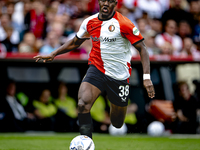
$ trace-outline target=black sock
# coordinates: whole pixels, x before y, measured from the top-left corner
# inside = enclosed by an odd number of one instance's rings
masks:
[[[92,120],[90,113],[80,113],[78,114],[79,126],[79,130],[81,135],[86,135],[90,137],[91,139],[92,137],[92,131],[93,127]]]

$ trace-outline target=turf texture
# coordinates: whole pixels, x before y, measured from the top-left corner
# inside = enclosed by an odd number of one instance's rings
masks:
[[[111,136],[107,134],[93,134],[93,138],[95,145],[95,150],[200,150],[200,135],[174,135],[162,137],[151,137],[146,135],[134,134],[130,134],[123,136]],[[75,136],[79,135],[79,133],[65,133],[61,134],[53,133],[25,133],[21,134],[11,133],[0,133],[0,150],[69,150],[69,146],[70,142]]]

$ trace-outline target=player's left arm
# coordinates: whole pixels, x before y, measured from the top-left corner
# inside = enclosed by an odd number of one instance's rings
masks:
[[[143,84],[147,91],[149,97],[152,98],[155,96],[155,93],[153,84],[150,78],[150,63],[148,51],[147,51],[145,43],[143,41],[141,42],[140,42],[133,46],[138,50],[138,51],[140,55],[141,59],[141,61],[143,68]]]

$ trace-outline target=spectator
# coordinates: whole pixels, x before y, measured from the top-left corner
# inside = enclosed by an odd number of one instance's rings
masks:
[[[186,37],[192,37],[192,30],[190,25],[187,21],[181,20],[183,21],[180,21],[178,28],[178,34],[181,38],[182,40]]]
[[[170,7],[173,8],[179,7],[180,8],[183,10],[188,11],[189,9],[189,4],[187,0],[173,0],[171,1],[170,2]]]
[[[58,10],[58,9],[60,5],[60,2],[58,1],[52,1],[50,4],[50,8],[57,10],[56,11],[57,14]]]
[[[183,42],[184,46],[182,50],[181,50],[179,55],[183,57],[191,56],[200,58],[200,53],[196,48],[196,47],[193,42],[191,38],[185,37],[187,38],[184,38]]]
[[[149,55],[150,56],[156,55],[161,53],[159,48],[156,46],[155,41],[156,32],[153,30],[149,30],[145,32],[144,36],[145,40],[145,44],[146,44]]]
[[[46,13],[47,25],[46,32],[52,31],[51,30],[51,25],[53,24],[54,20],[55,16],[56,18],[56,14],[57,10],[54,8],[49,7],[51,8],[47,9]]]
[[[160,54],[163,55],[172,55],[173,53],[173,48],[171,44],[172,43],[166,42],[160,47]]]
[[[10,18],[11,19],[9,15],[7,14],[2,14],[0,18],[1,23],[0,30],[0,42],[4,44],[8,52],[17,52],[18,50],[17,48],[20,41],[20,37],[19,32],[13,29],[12,26],[11,22]]]
[[[60,47],[61,43],[60,45],[59,40],[57,34],[54,34],[56,33],[52,31],[48,33],[47,36],[47,40],[45,45],[41,47],[39,52],[42,54],[49,54],[53,51],[59,47]]]
[[[23,3],[23,10],[24,18],[25,20],[25,16],[29,13],[32,8],[32,4],[31,0],[25,0]],[[24,20],[23,21],[25,24]]]
[[[177,27],[176,22],[173,20],[168,20],[165,27],[165,32],[162,34],[157,35],[155,39],[155,42],[158,47],[162,49],[162,48],[168,46],[166,47],[170,47],[168,45],[172,45],[170,46],[173,50],[172,51],[172,54],[176,52],[176,51],[180,51],[182,48],[182,42],[181,38],[177,35],[176,36],[176,31]],[[167,43],[167,46],[166,44]]]
[[[139,0],[137,1],[138,5],[138,8],[145,12],[147,12],[150,18],[156,18],[154,17],[158,18],[161,18],[163,12],[161,3],[157,0]]]
[[[14,6],[14,9],[12,15],[11,14],[12,18],[12,21],[14,29],[16,29],[20,34],[23,30],[24,26],[24,14],[23,10],[24,12],[23,6],[24,8],[24,3],[21,1],[17,2]]]
[[[144,36],[149,27],[148,24],[147,20],[144,18],[138,18],[136,22],[137,22],[138,29],[143,36]]]
[[[73,33],[73,22],[74,22],[70,17],[68,14],[63,14],[61,15],[56,15],[52,24],[51,25],[51,29],[57,31],[55,32],[60,32],[60,36],[63,42],[64,41],[65,41],[67,36],[72,33]],[[59,25],[61,29],[59,31],[57,28]]]
[[[39,98],[39,100],[34,100],[33,103],[34,109],[35,107],[34,113],[38,120],[37,119],[38,124],[37,126],[37,130],[48,131],[52,131],[54,130],[55,120],[55,116],[57,112],[57,108],[56,107],[52,102],[51,98],[51,94],[50,90],[46,89],[44,89],[41,94]]]
[[[56,100],[55,98],[55,105],[57,106],[58,110],[56,117],[56,124],[55,131],[63,132],[70,131],[70,132],[75,131],[77,132],[78,130],[77,121],[78,113],[77,108],[77,104],[76,100],[68,95],[68,89],[65,83],[61,82],[59,85],[58,90],[58,96]]]
[[[52,27],[51,30],[51,31],[55,32],[55,33],[58,37],[60,43],[62,44],[66,41],[66,37],[64,35],[64,24],[60,22],[54,22],[51,27]]]
[[[21,0],[23,1],[19,1],[15,4],[14,9],[14,11],[12,15],[13,28],[14,27],[19,33],[20,31],[20,37],[21,35],[20,40],[21,38],[20,42],[23,38],[23,34],[24,34],[23,32],[25,27],[24,23],[24,19],[27,13],[31,10],[31,5],[32,7],[30,0]]]
[[[35,122],[35,118],[33,114],[29,113],[26,112],[24,108],[18,100],[16,96],[15,97],[16,91],[16,84],[13,80],[9,80],[6,87],[6,94],[5,98],[1,103],[0,108],[0,112],[4,112],[5,116],[3,121],[3,128],[0,129],[1,130],[5,132],[22,132],[28,130],[33,130],[34,128]]]
[[[20,43],[19,48],[19,52],[22,53],[32,53],[36,51],[36,45],[35,47],[36,42],[36,38],[34,34],[31,32],[29,32],[25,34],[23,38],[23,41]]]
[[[150,28],[156,32],[156,34],[161,34],[163,29],[162,30],[163,26],[161,20],[157,18],[151,18],[153,19],[149,19],[149,22]]]
[[[192,25],[193,27],[194,21],[192,16],[193,15],[188,12],[187,11],[189,7],[188,6],[188,2],[187,4],[186,0],[175,0],[171,1],[171,8],[169,10],[165,11],[163,15],[162,14],[162,18],[163,26],[165,26],[167,20],[171,20],[171,19],[176,21],[177,23],[178,25],[180,21],[185,20],[190,23],[191,27]]]
[[[75,16],[75,15],[78,11],[78,9],[76,5],[75,6],[75,1],[71,0],[64,0],[64,2],[63,3],[59,5],[58,10],[58,14],[60,15],[61,14],[65,14],[65,13],[69,15],[71,17]]]
[[[14,5],[16,5],[12,2],[7,2],[6,5],[6,12],[9,16],[13,17],[12,16],[14,12]]]
[[[41,1],[37,0],[35,0],[32,4],[32,9],[26,14],[24,22],[25,24],[25,32],[32,32],[35,36],[37,38],[44,39],[46,36],[46,29],[45,31],[47,23],[46,22],[45,15],[44,10],[45,12],[45,7]]]
[[[189,11],[193,16],[193,18],[195,22],[198,21],[198,16],[200,12],[200,1],[198,0],[192,0],[190,3],[190,11]]]
[[[197,119],[197,113],[199,110],[199,103],[197,99],[190,93],[188,84],[186,82],[182,81],[177,84],[178,91],[178,95],[175,99],[174,103],[174,107],[177,114],[177,118],[178,118],[175,130],[175,133],[180,133],[195,134],[196,132],[197,126],[197,122],[196,117]]]
[[[0,15],[2,13],[6,13],[6,1],[0,1],[0,6],[1,10],[0,11]]]

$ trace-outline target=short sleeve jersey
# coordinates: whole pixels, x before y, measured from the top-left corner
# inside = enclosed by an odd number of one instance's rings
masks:
[[[98,18],[99,13],[93,15],[85,19],[80,27],[79,31],[77,33],[77,37],[81,39],[86,38],[92,38],[92,48],[89,57],[88,64],[93,64],[102,72],[106,75],[113,78],[117,80],[125,80],[130,77],[131,73],[131,58],[132,56],[130,48],[131,48],[131,44],[136,44],[140,42],[144,39],[137,28],[135,26],[130,20],[116,11],[112,18],[106,20],[102,20]]]

